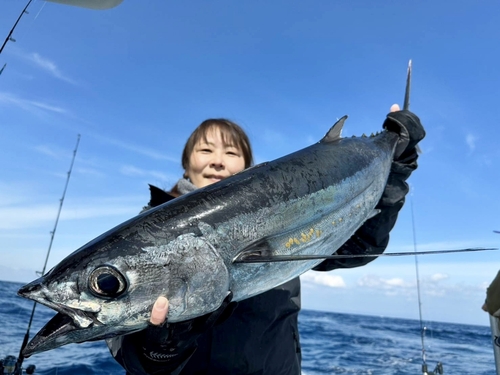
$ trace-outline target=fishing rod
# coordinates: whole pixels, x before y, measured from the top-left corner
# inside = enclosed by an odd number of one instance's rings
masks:
[[[422,358],[423,363],[422,366],[422,371],[425,372],[424,367],[427,368],[426,362],[425,347],[424,338],[425,340],[425,327],[423,326],[422,311],[421,295],[420,290],[420,283],[418,261],[418,257],[419,256],[415,255],[415,269],[416,275],[417,295],[419,315],[420,328],[421,334]],[[413,199],[411,199],[411,211],[412,227],[413,239],[414,253],[417,254],[416,235],[414,216],[413,203]]]
[[[16,41],[12,36],[13,33],[19,22],[24,14],[30,14],[27,10],[32,1],[33,0],[29,0],[23,10],[18,17],[12,28],[10,30],[5,40],[0,48],[0,55],[8,42],[9,41],[15,42]]]
[[[16,42],[16,41],[12,36],[13,33],[19,22],[24,14],[30,14],[27,10],[32,1],[33,0],[29,0],[28,2],[18,17],[12,28],[10,30],[0,49],[0,54],[1,54],[6,45],[9,41]],[[0,75],[2,74],[5,69],[7,64],[5,62],[3,66],[0,70]]]
[[[55,222],[54,227],[50,234],[51,235],[49,245],[41,274],[44,274],[46,269],[55,234],[62,209],[66,193],[69,183],[72,171],[78,148],[80,140],[80,134],[78,134],[77,139],[76,146],[73,152],[73,155],[70,166],[67,176],[62,196],[59,203],[59,206]],[[26,333],[20,350],[16,365],[16,372],[12,373],[15,375],[22,375],[22,365],[24,358],[23,351],[28,343],[30,331],[37,303],[38,302],[34,302]]]
[[[434,371],[430,372],[429,373],[426,361],[425,338],[426,327],[424,326],[422,316],[422,307],[420,286],[420,282],[418,262],[418,256],[415,225],[413,203],[413,199],[411,199],[411,215],[413,239],[414,252],[415,268],[416,276],[417,294],[420,326],[422,353],[422,375],[428,375],[443,374],[443,366],[441,362],[438,362]],[[408,65],[406,87],[403,108],[405,110],[409,110],[410,102],[411,77],[412,73],[412,61],[410,60]],[[422,153],[418,147],[416,152]]]
[[[422,304],[421,300],[420,279],[419,274],[418,255],[422,253],[417,251],[416,231],[415,226],[414,214],[413,205],[413,198],[410,202],[411,210],[412,229],[413,237],[414,253],[417,291],[417,295],[419,314],[420,329],[421,335],[422,357],[422,375],[432,375],[443,374],[443,366],[441,362],[438,362],[434,371],[428,371],[426,360],[425,337],[425,333],[427,329],[423,323]]]

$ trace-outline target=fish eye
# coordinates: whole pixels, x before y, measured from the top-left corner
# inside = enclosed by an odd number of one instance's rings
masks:
[[[113,267],[105,265],[97,268],[89,275],[89,288],[92,293],[99,297],[116,298],[125,292],[127,288],[127,283],[125,277],[117,270]]]

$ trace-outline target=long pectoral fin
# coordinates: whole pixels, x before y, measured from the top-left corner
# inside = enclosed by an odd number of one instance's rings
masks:
[[[425,255],[448,254],[455,253],[472,252],[498,250],[498,248],[465,248],[467,249],[445,250],[410,252],[389,253],[375,254],[361,254],[331,255],[268,255],[268,256],[249,253],[243,256],[239,255],[233,260],[233,263],[268,263],[277,262],[300,261],[335,259],[364,258],[373,258],[381,256],[391,257]]]
[[[250,259],[264,259],[273,258],[273,253],[269,241],[266,237],[255,242],[245,248],[233,259],[233,263],[249,263],[245,260]],[[250,262],[251,263],[255,262]]]

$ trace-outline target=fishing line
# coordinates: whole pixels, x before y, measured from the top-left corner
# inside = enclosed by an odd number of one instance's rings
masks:
[[[76,146],[73,152],[73,156],[71,162],[69,171],[67,172],[67,176],[62,196],[60,200],[59,208],[57,214],[54,227],[52,231],[50,232],[51,236],[45,260],[41,274],[43,275],[45,272],[50,253],[52,246],[58,223],[60,216],[66,193],[67,189],[70,179],[74,163],[80,140],[80,134],[78,134],[77,139]],[[37,304],[35,300],[32,310],[28,325],[27,331],[24,338],[20,351],[18,358],[18,363],[17,368],[21,369],[24,358],[23,351],[28,343],[30,330],[34,315]]]
[[[425,328],[423,324],[422,315],[422,308],[420,286],[419,269],[418,264],[418,260],[416,240],[416,233],[414,215],[413,202],[413,198],[410,198],[411,214],[412,228],[413,238],[413,242],[415,257],[414,255],[415,265],[416,279],[417,291],[418,305],[419,317],[421,336],[422,356],[423,366],[426,365],[426,358],[424,336],[425,338]]]
[[[413,199],[411,195],[410,197],[411,216],[413,237],[414,255],[415,265],[416,279],[417,291],[418,303],[419,317],[421,337],[422,357],[422,375],[428,375],[443,374],[443,367],[441,363],[442,362],[438,362],[434,371],[428,371],[426,360],[425,338],[425,334],[427,327],[424,326],[423,320],[421,295],[420,282],[419,270],[418,257],[419,253],[417,250],[417,245],[415,224],[413,204]]]
[[[46,1],[45,1],[40,9],[34,18],[35,21],[39,15],[47,3]]]
[[[35,17],[31,17],[32,11],[35,12],[37,7],[40,2],[39,0],[33,0],[33,1],[29,7],[29,11],[30,12],[26,11],[26,14],[30,14],[30,18],[29,16],[23,25],[24,26],[20,29],[16,30],[16,41],[17,39],[21,40],[25,38],[31,32],[36,19],[45,5],[47,1],[42,1],[41,4],[42,4]]]

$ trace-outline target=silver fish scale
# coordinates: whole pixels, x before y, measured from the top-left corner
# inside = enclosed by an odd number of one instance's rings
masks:
[[[180,320],[186,320],[203,314],[207,308],[215,309],[221,304],[229,289],[229,277],[227,268],[219,254],[204,238],[190,234],[185,234],[180,236],[175,240],[163,245],[143,248],[143,253],[139,256],[125,256],[124,261],[129,264],[134,263],[141,266],[126,272],[127,277],[134,282],[130,285],[129,294],[135,296],[145,295],[150,297],[144,309],[149,310],[158,295],[166,295],[170,299],[169,320],[173,322]],[[121,264],[116,264],[117,268],[122,269]]]
[[[331,255],[353,234],[374,211],[374,208],[380,199],[389,169],[386,165],[392,161],[388,158],[379,158],[372,161],[377,166],[375,176],[373,167],[364,169],[340,183],[298,199],[281,203],[272,209],[264,208],[250,215],[241,215],[218,227],[216,231],[212,232],[205,229],[207,241],[220,248],[220,252],[226,263],[230,264],[236,255],[244,248],[257,239],[269,236],[267,243],[269,252],[266,256],[281,255]],[[301,274],[319,264],[322,260],[294,261],[274,263],[232,264],[230,287],[235,300],[242,300],[273,288]],[[302,220],[300,226],[295,225],[300,217],[307,217],[307,221]],[[366,187],[361,194],[357,193],[360,185]],[[339,202],[349,202],[339,206]]]

